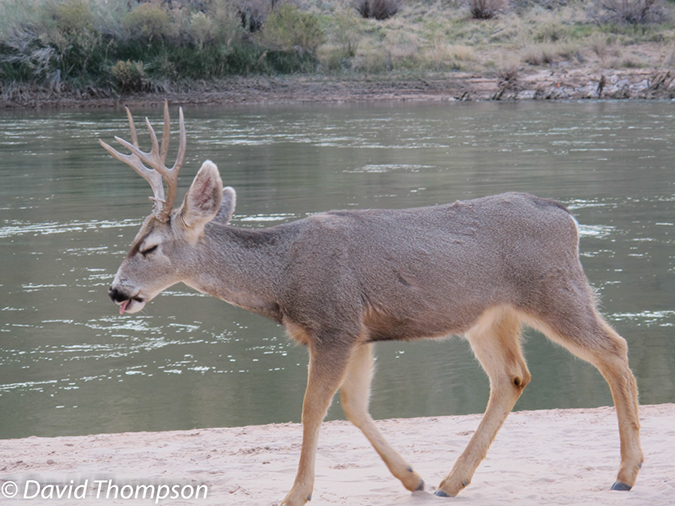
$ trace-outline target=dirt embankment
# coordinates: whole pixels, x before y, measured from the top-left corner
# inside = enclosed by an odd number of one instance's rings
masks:
[[[377,101],[457,101],[504,100],[652,99],[675,99],[675,73],[669,70],[641,69],[590,71],[582,69],[564,70],[553,69],[490,75],[463,73],[436,74],[424,77],[410,78],[377,77],[329,78],[318,76],[298,76],[237,78],[193,87],[187,90],[116,96],[105,96],[96,90],[87,90],[70,93],[62,93],[20,88],[7,93],[3,90],[0,106],[6,108],[77,107],[115,107],[121,104],[150,105],[168,99],[175,103],[196,104],[312,103],[331,103]]]

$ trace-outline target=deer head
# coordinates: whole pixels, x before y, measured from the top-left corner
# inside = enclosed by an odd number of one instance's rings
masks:
[[[99,139],[99,143],[114,157],[129,165],[151,185],[153,192],[154,211],[146,218],[127,255],[117,272],[109,291],[110,298],[119,306],[120,314],[125,312],[134,313],[142,310],[145,304],[167,288],[185,279],[188,267],[198,261],[200,240],[204,232],[204,226],[220,214],[219,222],[226,223],[232,215],[235,201],[234,189],[224,188],[216,165],[210,161],[204,162],[188,191],[180,208],[173,210],[177,187],[177,178],[185,157],[186,145],[186,134],[182,109],[179,109],[180,141],[176,162],[170,170],[164,163],[168,153],[170,130],[168,103],[165,102],[163,135],[160,148],[154,129],[146,117],[146,122],[152,142],[151,152],[140,151],[134,122],[130,110],[126,108],[131,131],[132,144],[116,136],[117,141],[132,153],[124,155]],[[167,184],[166,196],[163,182]]]

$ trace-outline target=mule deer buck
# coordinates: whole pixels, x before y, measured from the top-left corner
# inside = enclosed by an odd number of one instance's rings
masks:
[[[223,187],[216,164],[204,161],[179,209],[173,210],[178,174],[186,151],[186,136],[182,109],[180,113],[180,146],[174,167],[165,167],[170,130],[167,103],[161,147],[147,118],[153,150],[141,152],[131,112],[127,109],[132,143],[116,138],[131,154],[121,154],[100,140],[107,152],[131,166],[153,186],[154,211],[144,221],[108,292],[121,314],[138,312],[163,290],[178,282],[282,323],[292,338],[309,348],[308,380],[302,412],[303,436],[297,479],[281,505],[301,506],[311,499],[319,429],[334,395],[339,389],[345,416],[362,430],[394,476],[410,491],[422,490],[425,482],[383,437],[368,412],[374,342],[390,340],[411,340],[459,334],[465,336],[491,381],[487,411],[467,447],[435,492],[436,496],[456,496],[469,482],[511,409],[530,380],[520,343],[521,322],[534,328],[598,368],[610,386],[619,422],[621,464],[612,490],[629,490],[634,484],[643,459],[639,438],[637,386],[628,364],[626,342],[599,316],[592,291],[579,263],[577,222],[561,204],[525,194],[511,193],[417,209],[331,211],[261,230],[238,229],[228,224],[235,208],[235,190]]]

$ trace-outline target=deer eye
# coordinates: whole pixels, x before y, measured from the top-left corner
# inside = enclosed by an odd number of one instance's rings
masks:
[[[157,250],[158,246],[158,244],[139,252],[144,256],[144,257],[152,253]]]

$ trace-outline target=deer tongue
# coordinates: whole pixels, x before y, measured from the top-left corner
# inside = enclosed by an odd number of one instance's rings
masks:
[[[120,306],[120,312],[119,310],[120,315],[123,315],[127,307],[130,302],[130,300],[125,300]]]

